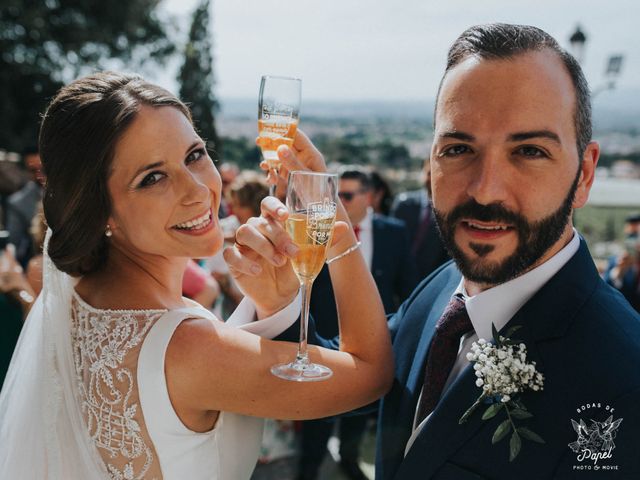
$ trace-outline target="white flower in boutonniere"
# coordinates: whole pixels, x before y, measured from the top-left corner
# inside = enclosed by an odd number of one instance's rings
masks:
[[[464,423],[481,403],[491,403],[482,416],[482,420],[488,420],[496,416],[501,410],[505,410],[507,418],[499,424],[492,438],[494,444],[505,438],[511,431],[510,446],[510,461],[514,460],[521,450],[521,437],[539,443],[545,443],[541,437],[526,427],[516,427],[515,420],[522,420],[534,417],[516,396],[526,390],[543,391],[544,375],[536,370],[536,362],[527,363],[527,349],[525,345],[509,338],[520,326],[513,327],[506,332],[506,336],[500,336],[492,323],[492,330],[495,344],[482,339],[473,343],[471,350],[467,355],[468,360],[475,363],[473,367],[477,378],[476,385],[482,389],[482,393],[476,401],[459,420],[460,424]]]

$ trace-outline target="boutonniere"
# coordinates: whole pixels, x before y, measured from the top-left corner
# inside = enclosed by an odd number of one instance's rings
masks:
[[[482,389],[481,395],[459,420],[459,424],[465,423],[473,412],[483,403],[490,404],[482,416],[482,420],[489,420],[504,410],[507,418],[499,424],[492,437],[492,445],[504,439],[510,432],[510,462],[514,460],[521,450],[522,438],[539,443],[546,443],[541,437],[526,427],[516,425],[516,420],[523,420],[533,417],[517,395],[526,390],[543,391],[544,375],[536,370],[536,362],[527,363],[527,350],[526,345],[508,338],[521,327],[515,326],[508,330],[504,337],[498,334],[496,327],[492,324],[494,343],[481,339],[473,343],[467,359],[475,364],[476,385]]]

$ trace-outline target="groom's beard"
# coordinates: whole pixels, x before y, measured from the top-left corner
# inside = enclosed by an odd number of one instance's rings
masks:
[[[516,277],[530,269],[559,239],[564,231],[572,212],[572,205],[579,181],[581,171],[580,169],[566,197],[558,209],[548,216],[538,221],[530,222],[523,215],[512,211],[499,204],[481,205],[473,199],[456,207],[449,213],[444,213],[434,209],[436,222],[445,247],[457,265],[464,278],[473,282],[494,285],[503,283]],[[455,230],[462,218],[488,222],[505,223],[513,226],[518,238],[518,243],[515,252],[501,261],[484,263],[481,259],[494,250],[494,245],[471,242],[469,246],[480,258],[476,260],[471,259],[455,244]]]

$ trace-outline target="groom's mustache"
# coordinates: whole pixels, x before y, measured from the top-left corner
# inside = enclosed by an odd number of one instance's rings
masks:
[[[508,224],[520,232],[529,230],[529,223],[526,218],[522,215],[506,208],[502,204],[496,203],[485,205],[480,204],[476,201],[472,199],[464,203],[455,207],[448,213],[442,216],[447,227],[451,228],[458,223],[461,219]]]

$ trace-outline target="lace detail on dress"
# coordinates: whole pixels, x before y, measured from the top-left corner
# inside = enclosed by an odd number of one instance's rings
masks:
[[[154,461],[154,451],[147,434],[140,426],[144,421],[139,406],[137,386],[135,379],[139,348],[149,330],[156,320],[164,314],[166,310],[99,310],[88,305],[74,292],[72,315],[73,319],[72,334],[74,361],[83,413],[90,436],[102,455],[112,480],[132,480],[145,478]]]

